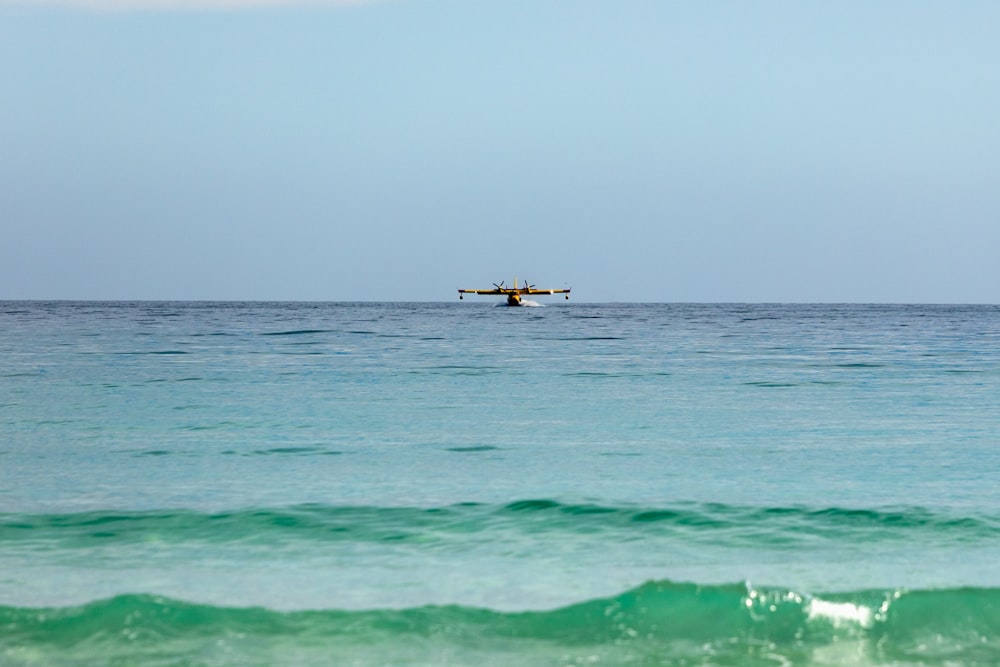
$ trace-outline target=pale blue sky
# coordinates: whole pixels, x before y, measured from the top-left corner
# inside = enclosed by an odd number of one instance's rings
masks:
[[[33,0],[0,2],[0,298],[139,299],[452,300],[457,287],[480,287],[516,275],[546,287],[572,286],[578,301],[721,301],[1000,302],[1000,2],[770,2],[587,0],[405,0],[242,7],[240,0]]]

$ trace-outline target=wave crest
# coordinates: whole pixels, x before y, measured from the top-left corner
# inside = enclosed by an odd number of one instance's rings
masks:
[[[267,542],[274,539],[379,541],[389,534],[448,536],[495,529],[499,526],[526,533],[582,530],[615,538],[633,535],[723,536],[733,544],[764,546],[778,544],[794,544],[811,539],[864,542],[920,538],[968,543],[1000,540],[1000,517],[988,515],[960,515],[914,507],[874,509],[739,506],[710,503],[681,503],[666,507],[611,506],[587,504],[571,504],[549,499],[525,499],[502,505],[467,503],[434,508],[307,505],[278,508],[256,508],[210,514],[191,510],[101,511],[64,514],[0,514],[0,542],[56,540],[67,546],[83,546],[96,539],[101,542],[145,540],[154,534],[167,543],[190,540]],[[312,454],[305,448],[274,448],[257,454]]]
[[[63,664],[64,650],[72,648],[76,659],[109,656],[141,662],[148,658],[227,664],[258,664],[262,659],[284,662],[292,655],[360,664],[434,664],[446,659],[458,664],[516,659],[517,664],[550,664],[557,655],[565,665],[588,656],[602,662],[665,665],[692,661],[719,664],[994,664],[1000,660],[1000,589],[982,588],[906,591],[860,591],[816,596],[780,588],[756,588],[748,584],[713,585],[652,581],[614,597],[590,600],[554,610],[509,613],[461,606],[432,606],[398,610],[280,612],[259,608],[240,609],[200,605],[148,595],[125,595],[76,607],[43,609],[0,607],[0,655],[14,660],[26,650],[46,664]]]

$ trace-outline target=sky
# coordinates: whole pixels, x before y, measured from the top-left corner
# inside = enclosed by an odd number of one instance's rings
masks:
[[[0,299],[128,299],[391,301],[457,301],[456,288],[479,288],[517,276],[545,288],[572,287],[574,301],[1000,303],[1000,3],[994,1],[458,0],[0,0]]]

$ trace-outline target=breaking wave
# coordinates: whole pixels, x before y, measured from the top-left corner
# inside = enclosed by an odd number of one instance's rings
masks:
[[[201,605],[150,595],[124,595],[80,606],[59,608],[0,607],[0,656],[5,664],[342,664],[365,665],[398,664],[547,664],[886,665],[996,664],[1000,659],[1000,590],[989,588],[930,590],[871,590],[816,595],[779,588],[756,588],[750,584],[706,585],[655,580],[611,598],[594,599],[547,611],[504,612],[461,606],[443,606],[355,611],[325,610],[282,612],[261,608],[232,608]]]

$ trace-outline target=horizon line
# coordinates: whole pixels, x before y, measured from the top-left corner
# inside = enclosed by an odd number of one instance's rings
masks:
[[[74,298],[0,298],[0,303],[105,303],[109,304],[146,303],[199,303],[294,304],[298,303],[327,304],[453,304],[459,306],[495,305],[495,301],[485,299],[466,303],[455,300],[424,300],[402,299],[375,300],[367,299],[262,299],[240,298],[235,299],[215,298]],[[562,307],[575,304],[580,305],[734,305],[757,306],[1000,306],[1000,302],[954,301],[841,301],[741,301],[721,300],[703,301],[687,300],[665,301],[589,301],[577,299],[569,303],[559,300],[547,305],[558,305]]]

